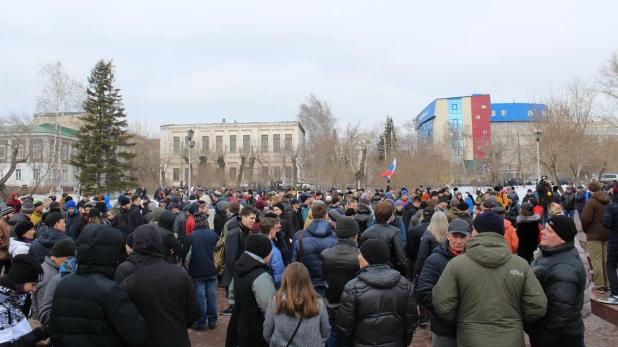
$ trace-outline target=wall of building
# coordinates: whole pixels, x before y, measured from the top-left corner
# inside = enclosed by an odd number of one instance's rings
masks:
[[[46,123],[52,124],[56,125],[56,117],[60,125],[60,126],[76,130],[79,130],[83,122],[79,119],[79,115],[85,114],[83,112],[68,112],[64,113],[60,113],[58,118],[56,114],[46,113],[35,113],[33,116],[33,125],[40,125]]]

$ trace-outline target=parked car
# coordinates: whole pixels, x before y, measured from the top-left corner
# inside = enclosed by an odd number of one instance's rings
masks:
[[[610,183],[615,180],[618,180],[618,174],[614,173],[611,173],[607,174],[603,174],[600,179],[600,182],[606,183]]]

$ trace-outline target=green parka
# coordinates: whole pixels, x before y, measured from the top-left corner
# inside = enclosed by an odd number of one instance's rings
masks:
[[[507,242],[501,234],[490,232],[486,232],[477,235],[467,242],[465,254],[454,258],[449,262],[433,290],[433,305],[436,313],[443,319],[457,324],[457,344],[461,347],[494,346],[525,347],[523,321],[532,322],[541,319],[546,313],[547,299],[539,282],[524,259],[510,253]]]

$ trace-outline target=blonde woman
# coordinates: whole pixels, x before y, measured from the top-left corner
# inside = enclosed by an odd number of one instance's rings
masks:
[[[447,237],[449,223],[445,214],[440,211],[438,211],[433,214],[429,225],[422,237],[415,265],[415,272],[416,276],[420,275],[422,269],[425,261],[436,247],[443,243]]]
[[[325,302],[315,291],[307,268],[301,263],[296,262],[290,264],[284,271],[280,288],[268,305],[266,312],[263,331],[263,336],[270,346],[292,346],[314,347],[323,346],[330,334],[330,328]]]

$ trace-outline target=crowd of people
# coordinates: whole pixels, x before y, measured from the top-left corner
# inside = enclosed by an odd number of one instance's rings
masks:
[[[515,188],[498,186],[470,193],[454,188],[391,189],[330,191],[263,189],[252,191],[158,188],[151,201],[145,187],[129,190],[112,201],[108,195],[82,196],[77,202],[69,195],[38,200],[14,194],[1,211],[0,224],[0,346],[34,346],[40,342],[58,346],[191,346],[187,329],[201,331],[216,330],[219,315],[231,316],[226,332],[226,346],[410,346],[416,329],[430,329],[432,346],[525,346],[524,332],[533,346],[584,346],[584,317],[590,314],[590,291],[610,294],[603,302],[618,305],[618,182],[606,186],[595,180],[585,186],[552,187],[545,176],[538,185],[520,199]],[[576,216],[587,238],[593,273],[577,236]],[[217,287],[225,288],[226,302],[216,300]]]

